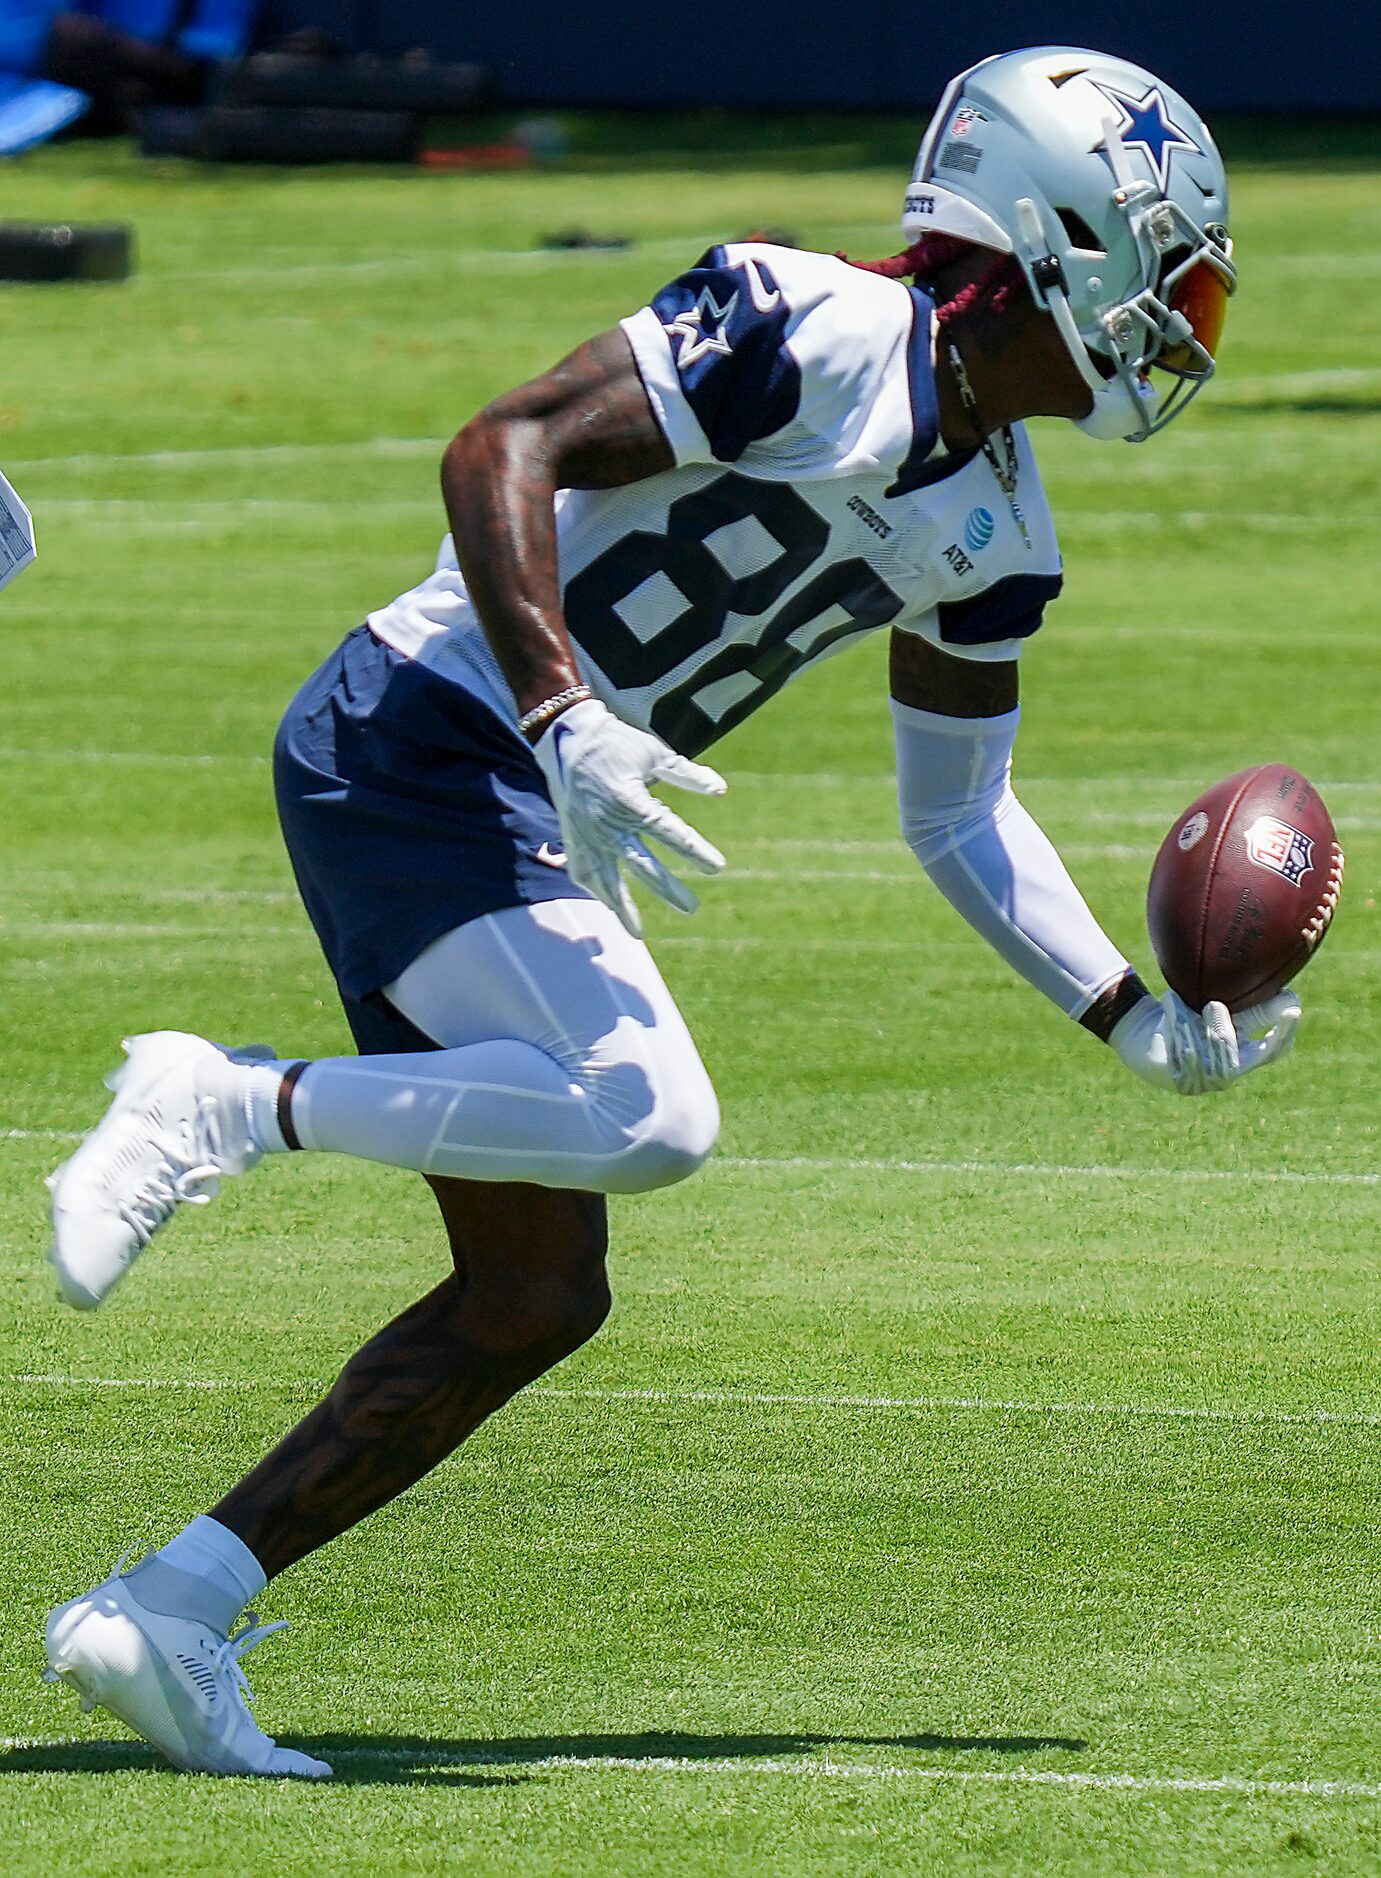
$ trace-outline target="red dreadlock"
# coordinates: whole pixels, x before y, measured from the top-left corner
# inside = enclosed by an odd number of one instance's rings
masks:
[[[842,252],[837,257],[865,270],[892,279],[914,278],[923,286],[951,266],[985,251],[976,244],[946,234],[936,233],[923,236],[898,255],[870,262],[854,262]],[[995,255],[991,266],[961,289],[953,298],[936,308],[936,319],[942,327],[950,325],[987,299],[992,313],[1001,314],[1011,303],[1026,280],[1019,263],[1011,254]]]

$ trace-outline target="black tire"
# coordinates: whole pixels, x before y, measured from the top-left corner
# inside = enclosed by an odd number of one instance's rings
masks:
[[[0,281],[21,282],[100,281],[121,280],[129,277],[134,265],[133,229],[124,224],[96,225],[0,223]]]

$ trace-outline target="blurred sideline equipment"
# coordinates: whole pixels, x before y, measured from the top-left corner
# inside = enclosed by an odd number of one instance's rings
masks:
[[[31,513],[7,479],[0,473],[0,588],[4,587],[33,562],[36,553]]]
[[[184,22],[181,0],[86,0],[79,6],[66,7],[61,0],[0,0],[0,154],[13,154],[49,138],[88,115],[98,128],[121,130],[142,106],[161,100],[190,103],[204,91],[212,63],[238,58],[248,47],[263,0],[196,0]]]
[[[0,223],[0,281],[46,283],[75,280],[100,281],[123,280],[132,272],[134,247],[132,229],[124,224],[95,225]]]
[[[140,121],[141,147],[146,156],[173,155],[222,162],[324,163],[333,162],[414,162],[421,151],[424,118],[438,116],[458,117],[489,104],[493,92],[487,72],[469,63],[438,64],[423,52],[394,57],[349,56],[319,35],[297,35],[281,49],[256,54],[218,66],[202,107],[146,109]]]
[[[434,62],[425,52],[393,57],[347,56],[325,35],[311,31],[294,35],[277,50],[248,55],[264,12],[263,0],[68,0],[0,0],[0,154],[12,154],[44,141],[79,121],[95,135],[140,131],[144,154],[258,162],[413,161],[420,146],[423,115],[463,114],[491,100],[489,77],[476,65]]]

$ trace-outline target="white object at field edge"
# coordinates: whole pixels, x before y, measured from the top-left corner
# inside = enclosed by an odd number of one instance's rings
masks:
[[[8,584],[34,560],[36,555],[32,518],[28,508],[4,475],[0,473],[0,589]]]

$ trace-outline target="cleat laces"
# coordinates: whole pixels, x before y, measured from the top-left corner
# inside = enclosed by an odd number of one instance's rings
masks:
[[[245,1625],[216,1648],[210,1659],[211,1668],[216,1677],[228,1676],[235,1690],[247,1706],[252,1706],[254,1698],[239,1660],[243,1655],[273,1634],[288,1628],[288,1619],[261,1625],[258,1621],[258,1614],[252,1610],[245,1612]]]
[[[199,1099],[194,1117],[174,1137],[165,1133],[159,1143],[164,1152],[135,1194],[119,1199],[114,1210],[134,1235],[142,1251],[181,1204],[206,1205],[218,1193],[223,1140],[216,1098],[206,1094]]]

